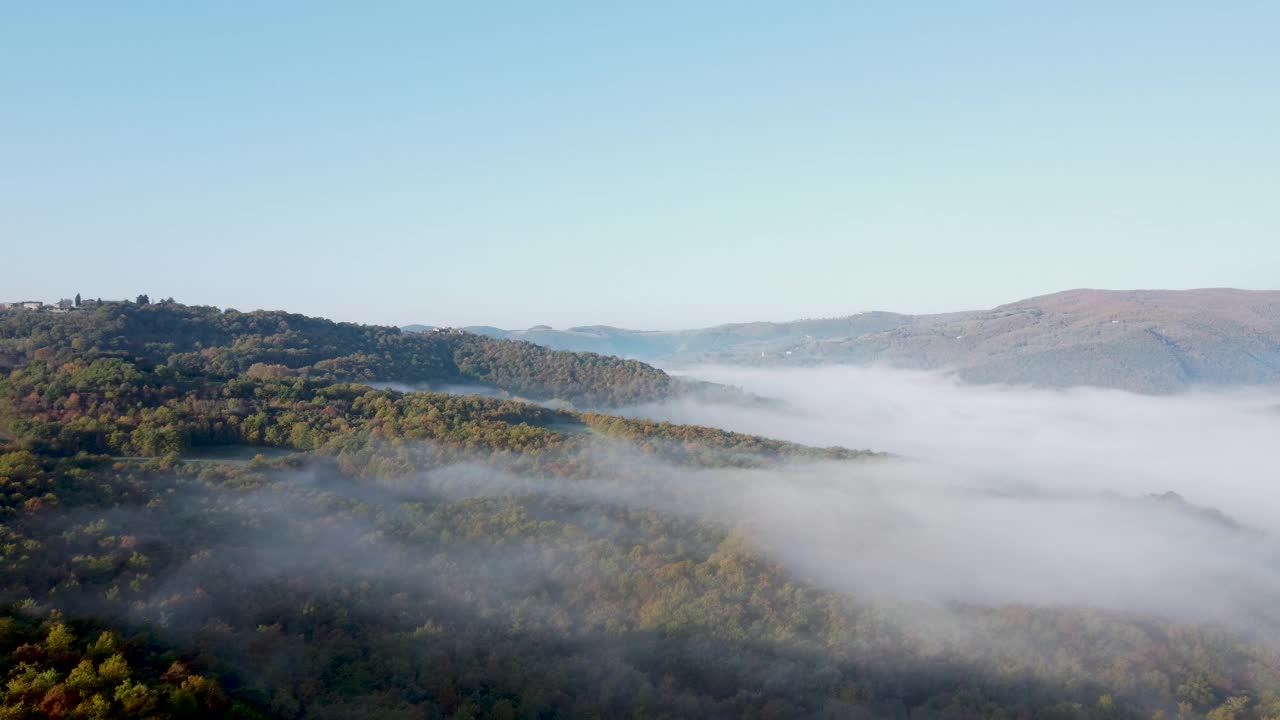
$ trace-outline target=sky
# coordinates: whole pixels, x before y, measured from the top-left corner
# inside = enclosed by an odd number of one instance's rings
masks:
[[[0,300],[151,296],[244,309],[280,308],[358,322],[502,326],[609,324],[652,329],[843,315],[871,309],[926,312],[980,308],[1068,288],[1280,288],[1280,42],[1280,4],[1272,2],[812,2],[488,3],[172,2],[0,3]]]

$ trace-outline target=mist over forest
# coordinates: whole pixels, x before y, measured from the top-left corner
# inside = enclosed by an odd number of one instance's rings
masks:
[[[1280,20],[1280,2],[632,2],[628,3],[0,2],[0,720],[1280,720]]]
[[[249,313],[141,299],[59,311],[0,310],[0,514],[0,638],[4,717],[739,717],[1006,718],[1274,717],[1279,710],[1280,508],[1270,490],[1280,392],[1249,386],[1159,395],[1104,389],[968,383],[954,373],[853,366],[782,368],[698,364],[667,372],[644,363],[447,330],[413,333],[264,310]]]
[[[701,424],[813,444],[866,447],[940,465],[983,473],[1013,484],[1026,483],[1063,491],[1176,492],[1192,502],[1217,507],[1244,520],[1273,526],[1280,521],[1280,499],[1270,495],[1270,474],[1280,456],[1280,449],[1269,441],[1280,428],[1280,388],[1265,386],[1193,391],[1167,397],[1096,388],[1047,389],[1022,386],[969,384],[945,373],[845,366],[787,369],[704,366],[676,373],[736,387],[780,402],[733,407],[682,400],[632,408],[628,412],[680,422]]]
[[[1082,603],[1144,611],[1183,613],[1247,625],[1260,620],[1251,614],[1275,597],[1280,503],[1271,491],[1275,468],[1279,466],[1280,391],[1263,387],[1156,396],[1093,388],[1062,390],[963,383],[952,374],[851,366],[795,369],[710,367],[685,370],[688,376],[735,386],[779,402],[735,407],[682,399],[627,409],[626,414],[717,427],[822,445],[861,444],[894,454],[869,469],[809,468],[777,483],[751,484],[733,497],[747,496],[758,514],[779,525],[780,552],[839,584],[981,602]],[[848,548],[859,548],[856,557],[841,554]]]

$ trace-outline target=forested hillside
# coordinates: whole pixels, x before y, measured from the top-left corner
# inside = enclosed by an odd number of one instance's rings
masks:
[[[0,312],[0,370],[35,361],[53,366],[70,361],[85,363],[100,359],[119,359],[141,368],[162,367],[171,374],[227,379],[245,373],[355,381],[377,380],[438,385],[481,385],[536,400],[562,399],[583,407],[604,407],[664,398],[674,390],[671,378],[644,363],[586,353],[556,352],[528,343],[496,340],[460,331],[405,333],[396,328],[342,323],[278,311],[243,312],[171,303],[143,304],[109,301],[67,313],[20,311]]]
[[[419,337],[274,313],[224,313],[205,308],[116,306],[83,313],[4,315],[2,340],[8,359],[0,394],[0,718],[416,718],[699,717],[732,718],[1272,718],[1280,716],[1280,656],[1227,628],[1086,608],[1008,606],[927,608],[886,596],[853,597],[833,591],[762,553],[752,526],[722,523],[697,511],[707,489],[802,464],[879,462],[871,452],[809,447],[717,430],[567,411],[504,399],[374,389],[355,381],[366,377],[485,382],[525,394],[533,387],[614,400],[671,387],[642,365],[568,355],[446,332]]]

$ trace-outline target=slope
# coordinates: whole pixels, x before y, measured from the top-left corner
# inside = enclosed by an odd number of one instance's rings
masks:
[[[1119,291],[1080,289],[1026,299],[987,310],[916,316],[874,311],[840,318],[726,325],[696,330],[649,332],[598,326],[558,330],[541,326],[519,332],[480,327],[477,331],[493,337],[516,338],[563,350],[585,350],[674,363],[709,362],[765,364],[880,363],[903,368],[955,370],[965,380],[1063,387],[1098,386],[1152,393],[1174,392],[1197,386],[1253,385],[1280,382],[1280,292],[1227,289]]]
[[[243,312],[169,303],[146,305],[113,301],[70,313],[12,310],[0,312],[0,370],[19,366],[33,359],[59,361],[117,358],[144,368],[163,365],[180,374],[230,377],[248,372],[277,376],[294,375],[352,381],[389,381],[440,386],[477,385],[536,400],[563,400],[579,406],[603,408],[664,398],[676,391],[676,383],[662,371],[642,363],[594,354],[553,351],[530,343],[497,340],[456,330],[408,334],[396,328],[337,322],[278,311]]]

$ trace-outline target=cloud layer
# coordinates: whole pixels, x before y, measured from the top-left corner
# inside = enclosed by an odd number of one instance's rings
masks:
[[[697,508],[723,520],[749,522],[780,558],[842,589],[984,603],[1082,604],[1220,620],[1257,619],[1280,599],[1280,553],[1271,532],[1280,528],[1280,494],[1274,486],[1280,457],[1280,395],[1260,390],[1159,397],[1096,389],[1061,391],[963,384],[942,374],[849,367],[779,370],[708,367],[690,373],[699,379],[732,384],[782,403],[747,407],[689,401],[635,408],[633,413],[678,422],[709,425],[807,443],[887,450],[903,458],[862,464],[813,466],[772,473],[734,473]]]

